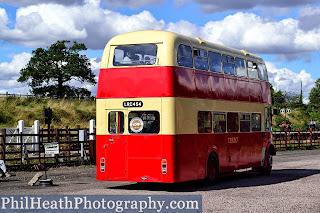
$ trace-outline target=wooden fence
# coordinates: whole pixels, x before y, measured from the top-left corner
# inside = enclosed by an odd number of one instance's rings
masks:
[[[92,135],[94,140],[89,140],[89,135],[87,141],[79,141],[79,134],[80,126],[76,129],[71,129],[67,127],[64,129],[56,129],[52,127],[50,130],[46,129],[41,129],[39,134],[8,134],[5,129],[1,129],[0,142],[0,146],[2,146],[4,153],[4,158],[7,167],[15,167],[15,169],[26,170],[35,170],[40,169],[44,166],[72,165],[83,164],[95,164],[95,133],[90,135]],[[59,154],[51,155],[45,155],[44,144],[55,142],[59,143]],[[22,137],[37,137],[37,143],[33,142],[24,141]],[[83,143],[83,158],[81,158],[81,143]],[[16,140],[11,140],[13,136]]]
[[[4,153],[4,157],[7,167],[14,169],[29,170],[36,170],[43,166],[73,165],[84,164],[95,164],[95,158],[96,146],[95,133],[91,134],[93,136],[93,140],[89,140],[90,133],[87,141],[79,141],[79,134],[80,126],[76,129],[70,129],[67,127],[64,129],[54,129],[53,126],[50,130],[46,129],[41,129],[39,134],[8,134],[5,129],[1,129],[0,140],[0,149],[2,145]],[[291,131],[273,132],[273,142],[277,150],[306,149],[320,148],[320,131],[314,131],[310,130],[308,131]],[[45,155],[44,144],[58,141],[59,147],[59,154],[53,155]],[[23,137],[29,137],[38,137],[37,143],[32,142],[24,142]],[[83,143],[84,157],[81,159],[81,143]],[[13,137],[17,138],[15,140],[9,139]]]
[[[289,131],[273,132],[273,143],[275,144],[276,150],[283,150],[302,149],[309,149],[320,148],[320,131],[312,131],[312,129],[308,130],[310,131]]]

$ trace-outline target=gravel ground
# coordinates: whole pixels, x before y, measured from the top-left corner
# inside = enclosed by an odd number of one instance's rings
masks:
[[[144,195],[191,194],[202,195],[203,201],[203,212],[320,212],[320,150],[307,150],[305,151],[278,152],[274,159],[273,171],[268,177],[255,173],[240,174],[235,176],[222,178],[213,186],[207,186],[201,181],[197,181],[175,184],[142,184],[118,182],[100,182],[95,180],[95,167],[65,167],[53,169],[48,172],[48,178],[53,179],[55,186],[50,187],[30,186],[26,185],[35,174],[31,172],[18,172],[13,176],[6,180],[0,178],[0,194],[7,195],[30,194],[88,194],[95,195],[99,194],[112,195],[126,194],[131,195]]]

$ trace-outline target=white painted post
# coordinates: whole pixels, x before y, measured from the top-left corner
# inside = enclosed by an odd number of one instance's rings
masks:
[[[39,136],[33,136],[33,140],[34,146],[33,144],[34,150],[35,151],[37,151],[38,153],[39,149]],[[32,133],[36,135],[39,134],[39,129],[40,131],[39,124],[39,120],[35,120],[34,123],[34,125],[33,130],[35,131]]]
[[[90,121],[89,125],[90,123],[89,128],[89,133],[92,134],[94,133],[95,125],[95,120],[91,119],[93,120],[90,120]],[[90,135],[89,138],[89,140],[94,140],[94,136],[92,135]]]
[[[87,141],[87,130],[79,130],[79,142],[81,142],[81,154],[82,166],[84,163],[84,141]]]
[[[24,122],[23,120],[19,120],[18,123],[18,133],[20,134],[24,134]],[[18,141],[21,145],[22,153],[25,153],[24,141],[24,137],[22,136],[21,138],[19,135],[18,140]],[[22,160],[22,163],[24,163],[24,156],[25,155],[21,156]]]

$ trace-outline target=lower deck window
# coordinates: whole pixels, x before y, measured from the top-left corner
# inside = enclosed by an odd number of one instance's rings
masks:
[[[224,113],[214,113],[213,118],[213,129],[215,133],[224,132],[226,132],[226,114]]]
[[[201,133],[211,133],[212,131],[212,114],[211,112],[201,111],[199,112],[198,113],[198,132]]]
[[[252,113],[252,130],[253,132],[257,131],[261,131],[261,114],[256,113]]]
[[[250,114],[240,114],[240,132],[250,132]]]
[[[108,130],[110,134],[122,134],[124,131],[124,113],[120,111],[113,111],[108,114]]]
[[[228,132],[238,132],[239,128],[238,119],[238,113],[234,113],[230,112],[228,113],[227,114],[227,128]]]
[[[155,111],[131,111],[128,116],[129,118],[128,123],[129,125],[128,130],[129,128],[129,133],[134,134],[155,134],[159,133],[160,129],[160,117],[159,112]]]

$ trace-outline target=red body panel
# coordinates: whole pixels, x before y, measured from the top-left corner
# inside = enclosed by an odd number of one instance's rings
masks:
[[[100,72],[99,77],[97,94],[97,98],[123,98],[146,97],[174,97],[173,84],[173,67],[133,67],[131,68],[123,68],[101,69]],[[120,84],[122,89],[118,89]]]
[[[100,72],[98,85],[97,98],[119,98],[154,97],[179,97],[221,100],[239,101],[271,104],[270,91],[269,83],[262,81],[229,75],[180,67],[131,67],[129,68],[123,68],[101,69]],[[122,89],[115,89],[120,85]]]
[[[270,133],[264,132],[258,132],[256,133],[238,133],[216,134],[192,134],[171,136],[167,135],[139,135],[121,136],[123,135],[105,136],[97,135],[97,180],[104,181],[122,181],[145,182],[166,182],[170,183],[201,179],[206,178],[206,167],[209,154],[213,151],[217,153],[219,161],[220,171],[222,173],[244,168],[253,167],[259,167],[261,164],[262,147],[265,147],[270,139]],[[167,174],[162,174],[161,169],[161,159],[167,159]],[[101,172],[99,162],[102,157],[106,159],[106,167],[105,172]],[[141,179],[146,177],[146,181]]]

